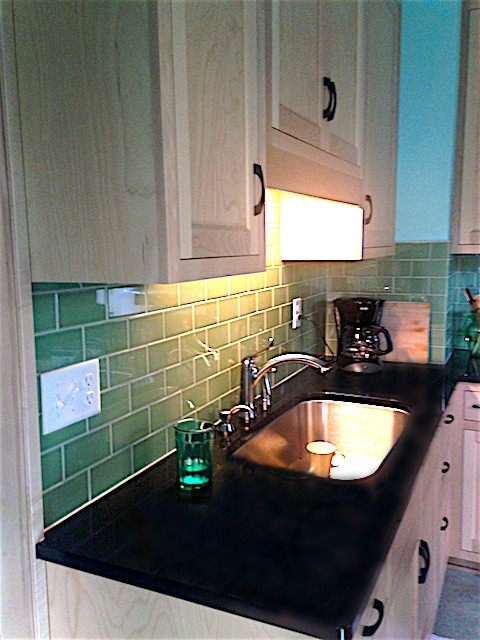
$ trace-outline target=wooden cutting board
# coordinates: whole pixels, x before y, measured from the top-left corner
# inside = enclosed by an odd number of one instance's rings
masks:
[[[389,331],[393,345],[393,352],[381,358],[385,361],[408,362],[424,363],[428,362],[429,350],[430,304],[417,302],[394,302],[386,301],[384,304],[381,324]]]

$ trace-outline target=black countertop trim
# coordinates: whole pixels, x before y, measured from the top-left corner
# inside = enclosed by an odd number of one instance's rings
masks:
[[[48,530],[43,541],[37,544],[37,557],[59,564],[329,640],[338,640],[342,629],[346,640],[353,635],[407,506],[411,488],[436,429],[442,410],[463,362],[461,353],[446,368],[435,365],[385,364],[380,375],[347,374],[336,369],[323,377],[309,368],[274,390],[272,417],[300,398],[328,395],[395,405],[411,410],[409,425],[374,476],[349,482],[311,478],[299,480],[272,473],[270,469],[253,469],[231,460],[219,441],[215,451],[215,470],[212,488],[187,497],[177,490],[174,454]],[[314,550],[322,547],[322,559]],[[254,429],[263,427],[260,419]]]

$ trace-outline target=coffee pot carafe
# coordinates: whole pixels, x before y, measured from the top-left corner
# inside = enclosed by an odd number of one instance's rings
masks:
[[[337,365],[346,371],[365,373],[374,373],[380,371],[381,366],[379,357],[391,352],[393,348],[391,338],[387,330],[380,325],[384,301],[377,299],[357,297],[359,298],[339,298],[333,301],[338,344],[337,349]]]

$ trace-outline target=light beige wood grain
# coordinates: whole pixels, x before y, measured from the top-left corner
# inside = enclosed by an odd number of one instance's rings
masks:
[[[42,534],[43,527],[37,394],[31,391],[36,388],[36,380],[30,272],[22,162],[13,35],[13,20],[11,3],[1,2],[0,7],[0,281],[0,348],[2,371],[0,378],[0,501],[1,505],[0,532],[0,638],[45,638],[49,637],[45,566],[35,558],[35,544]]]
[[[381,358],[388,361],[428,363],[429,347],[430,304],[426,303],[385,301],[381,324],[389,331],[393,345],[393,352]]]
[[[457,253],[480,253],[480,186],[479,177],[480,155],[479,151],[480,137],[479,110],[480,99],[480,69],[479,65],[480,37],[480,4],[475,2],[465,2],[462,6],[462,14],[461,53],[458,108],[454,190],[452,204],[452,252]]]
[[[393,255],[395,248],[395,221],[398,113],[400,25],[400,8],[395,2],[367,2],[365,6],[367,40],[366,45],[366,95],[364,157],[365,193],[371,197],[373,211],[365,204],[367,216],[372,214],[371,222],[365,226],[364,246],[366,258]]]
[[[159,638],[172,639],[192,639],[219,640],[228,639],[249,640],[272,639],[299,640],[310,637],[291,631],[154,592],[149,591],[57,565],[48,563],[48,583],[51,629],[51,638],[65,639],[96,638],[108,639],[131,638],[135,640]]]

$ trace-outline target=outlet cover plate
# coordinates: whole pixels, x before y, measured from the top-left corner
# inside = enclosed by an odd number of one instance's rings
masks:
[[[44,373],[40,375],[42,423],[42,431],[44,435],[52,432],[99,413],[101,409],[100,392],[99,359],[97,358]]]

